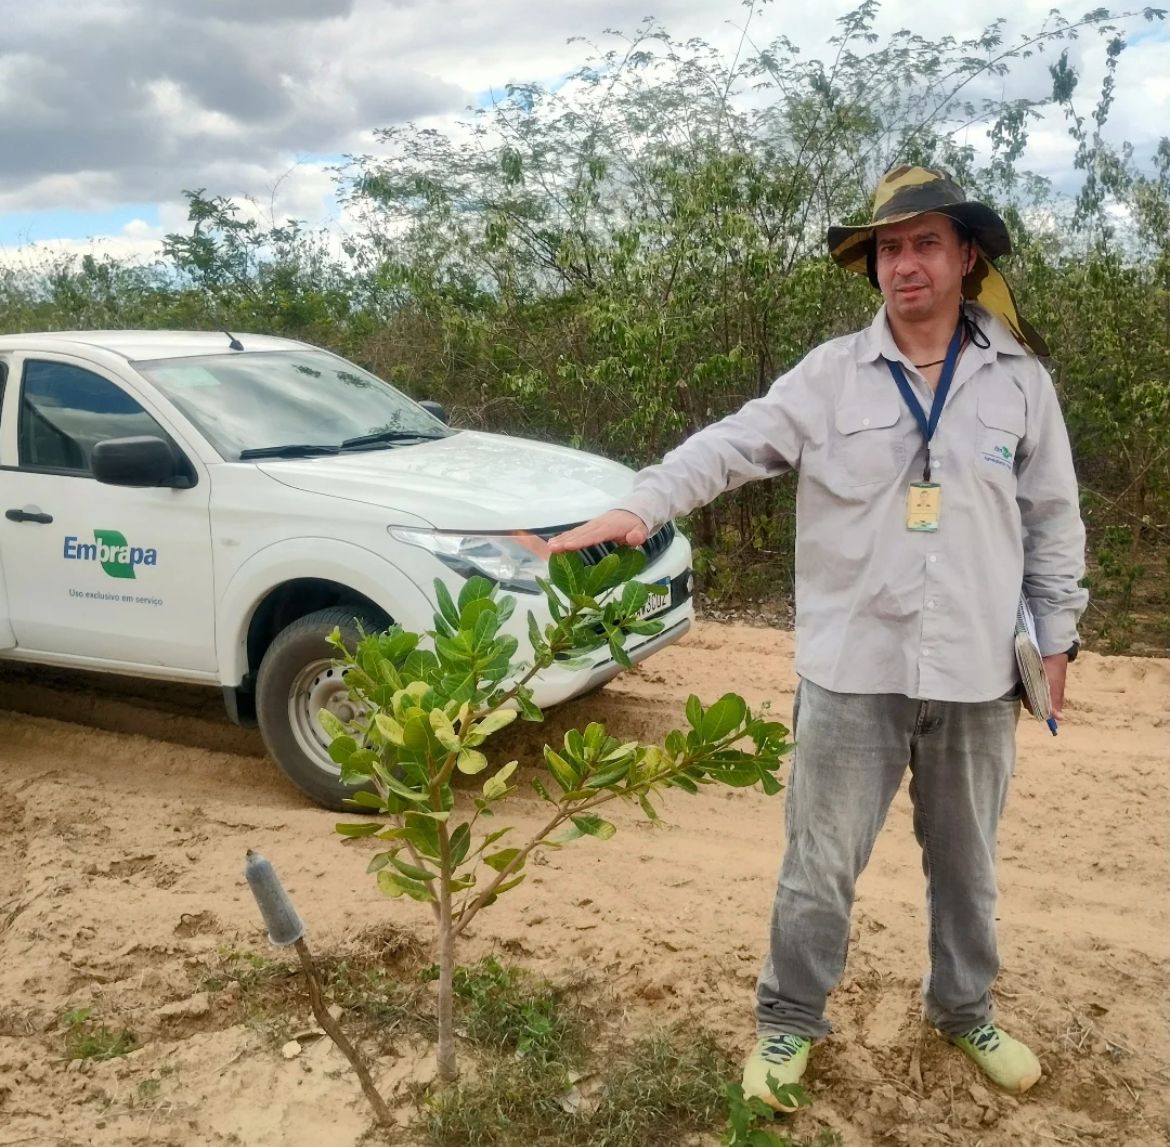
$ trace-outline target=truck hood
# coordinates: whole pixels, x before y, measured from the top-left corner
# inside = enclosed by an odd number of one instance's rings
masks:
[[[461,431],[446,438],[428,442],[310,459],[266,461],[257,465],[268,477],[298,490],[383,507],[388,513],[387,524],[394,524],[394,512],[430,523],[434,528],[451,530],[538,529],[580,522],[610,508],[632,488],[633,471],[623,465],[589,453],[525,439],[472,431]]]

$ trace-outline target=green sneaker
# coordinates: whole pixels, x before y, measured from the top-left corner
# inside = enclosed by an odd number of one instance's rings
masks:
[[[775,1096],[769,1086],[769,1079],[778,1087],[798,1084],[806,1069],[811,1040],[805,1037],[791,1034],[772,1034],[760,1038],[745,1065],[742,1085],[745,1097],[757,1097],[781,1112],[794,1112],[798,1105],[794,1102],[789,1103]]]
[[[986,1023],[959,1035],[950,1035],[949,1039],[964,1052],[994,1084],[1011,1093],[1020,1094],[1028,1090],[1041,1078],[1042,1070],[1037,1057],[1027,1045],[1015,1039],[994,1024]]]

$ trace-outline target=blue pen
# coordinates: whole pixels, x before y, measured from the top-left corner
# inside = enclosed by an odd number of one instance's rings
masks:
[[[1049,716],[1045,721],[1053,736],[1057,736],[1058,730],[1057,722],[1054,716]]]

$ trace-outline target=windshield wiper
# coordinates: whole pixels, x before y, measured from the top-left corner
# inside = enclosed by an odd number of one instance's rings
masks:
[[[435,440],[447,437],[448,433],[436,433],[425,431],[411,431],[399,429],[389,429],[342,440],[341,449],[345,449],[370,445],[400,442],[426,440]]]
[[[239,460],[246,460],[273,457],[296,458],[339,453],[339,447],[335,445],[317,444],[295,444],[288,444],[246,449],[239,452]]]

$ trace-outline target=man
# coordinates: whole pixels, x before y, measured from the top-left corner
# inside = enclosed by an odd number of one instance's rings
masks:
[[[991,988],[997,973],[995,843],[1014,758],[1019,705],[1012,633],[1021,587],[1032,609],[1057,717],[1087,595],[1082,589],[1084,533],[1068,439],[1052,382],[1034,354],[1048,350],[1022,318],[993,260],[1011,250],[1006,225],[992,209],[970,200],[945,172],[902,167],[882,178],[868,225],[829,228],[829,253],[842,267],[868,275],[885,300],[869,329],[820,345],[755,402],[695,435],[637,476],[632,494],[617,508],[553,540],[554,552],[611,541],[637,546],[659,525],[751,480],[797,470],[795,754],[786,799],[786,847],[773,911],[769,951],[757,984],[758,1041],[744,1069],[744,1092],[789,1110],[768,1084],[792,1084],[802,1078],[812,1040],[826,1034],[825,999],[843,974],[855,886],[907,766],[927,886],[930,964],[923,985],[925,1016],[1001,1088],[1021,1094],[1042,1074],[1036,1055],[993,1023]]]

